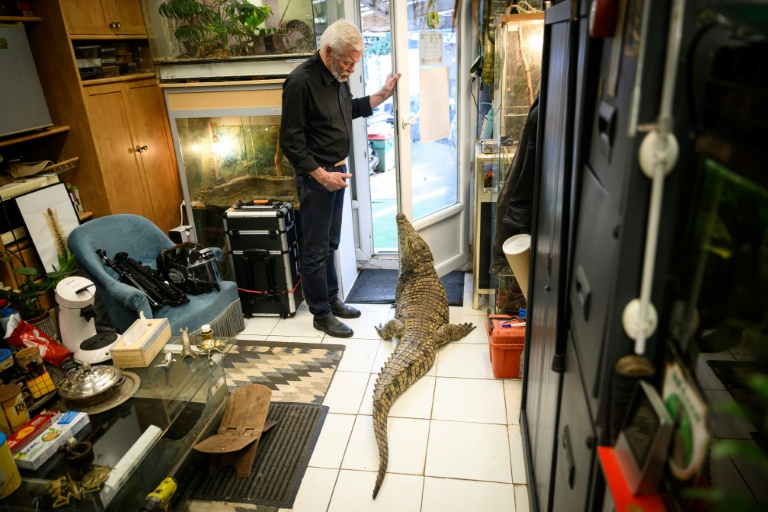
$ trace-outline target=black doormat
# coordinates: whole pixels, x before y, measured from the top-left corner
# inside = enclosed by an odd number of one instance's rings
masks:
[[[193,486],[192,499],[255,504],[291,509],[301,482],[320,433],[324,420],[329,408],[323,405],[280,402],[271,402],[267,418],[277,421],[277,425],[264,434],[260,444],[251,474],[247,477],[237,477],[232,467],[223,468],[214,475],[209,475],[207,464],[202,468]]]
[[[347,303],[356,304],[390,304],[395,302],[395,295],[398,279],[398,270],[365,269],[361,271],[346,300]],[[465,272],[455,271],[441,277],[448,299],[448,305],[453,306],[463,306],[464,279]]]

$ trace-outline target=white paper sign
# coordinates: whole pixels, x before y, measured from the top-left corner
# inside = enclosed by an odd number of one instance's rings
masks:
[[[439,31],[421,31],[419,34],[419,66],[425,66],[440,65],[443,61],[443,34]]]
[[[447,65],[442,67],[424,68],[419,70],[420,86],[420,116],[419,120],[420,144],[444,139],[450,137],[449,98],[449,74]]]

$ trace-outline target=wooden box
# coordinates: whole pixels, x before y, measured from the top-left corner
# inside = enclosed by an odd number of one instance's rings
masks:
[[[147,367],[170,339],[171,335],[170,325],[167,318],[158,318],[156,319],[140,319],[135,321],[126,331],[118,342],[110,350],[115,366],[120,368]]]

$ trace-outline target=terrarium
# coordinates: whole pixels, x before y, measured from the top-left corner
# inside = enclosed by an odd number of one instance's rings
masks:
[[[316,49],[313,6],[312,0],[142,0],[142,8],[155,64],[234,59],[251,59],[255,57],[286,55],[310,56]]]
[[[263,200],[292,202],[298,208],[298,200],[294,181],[295,170],[279,148],[278,139],[281,115],[261,115],[256,116],[222,117],[188,117],[175,120],[179,149],[182,157],[183,177],[186,186],[185,195],[189,198],[192,216],[199,241],[211,245],[219,243],[223,246],[223,213],[230,207],[240,201]]]
[[[494,137],[502,146],[518,142],[531,105],[538,94],[541,71],[541,60],[543,41],[544,19],[543,13],[504,15],[498,19],[495,32],[493,105],[494,123]]]

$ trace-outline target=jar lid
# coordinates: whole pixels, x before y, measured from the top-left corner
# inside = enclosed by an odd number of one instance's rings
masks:
[[[39,347],[35,346],[33,347],[29,347],[22,349],[17,352],[15,357],[17,362],[23,360],[31,358],[35,358],[40,355],[40,351]]]
[[[4,385],[0,386],[0,402],[4,402],[14,397],[19,395],[21,393],[21,389],[17,385],[13,384]]]
[[[11,350],[7,349],[0,349],[0,362],[4,361],[12,356]]]
[[[114,366],[108,365],[101,365],[93,366],[86,362],[81,365],[80,369],[71,373],[59,389],[59,393],[63,398],[71,400],[80,400],[96,396],[108,390],[114,385],[119,382],[122,377],[122,373],[120,369]]]

